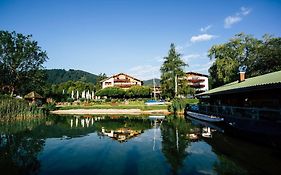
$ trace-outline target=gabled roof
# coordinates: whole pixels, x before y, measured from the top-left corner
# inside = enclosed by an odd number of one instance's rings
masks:
[[[43,97],[34,91],[31,92],[24,96],[25,99],[31,99],[36,98],[34,99],[39,99],[43,98]]]
[[[236,81],[219,87],[199,94],[196,96],[211,95],[227,94],[231,93],[242,92],[254,90],[257,90],[265,88],[277,88],[275,87],[281,88],[281,71],[277,71],[277,72],[270,73],[263,75],[245,79],[245,81],[240,82]]]
[[[124,75],[129,77],[138,81],[141,81],[142,83],[142,80],[140,80],[127,74],[123,73],[117,73],[119,74],[112,75],[112,76],[100,81],[101,82],[103,82],[113,77],[119,76],[120,75]]]

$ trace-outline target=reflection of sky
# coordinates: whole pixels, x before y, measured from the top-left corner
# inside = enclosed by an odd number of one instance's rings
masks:
[[[184,165],[185,165],[182,170],[186,172],[197,172],[201,174],[217,174],[213,171],[213,167],[214,163],[218,161],[216,154],[212,151],[212,147],[205,142],[204,141],[201,141],[197,142],[192,142],[188,147],[186,150],[186,151],[188,155],[186,160],[184,161]]]
[[[41,170],[42,174],[110,174],[131,174],[137,171],[141,174],[145,174],[145,172],[151,172],[148,174],[167,174],[169,166],[166,165],[165,158],[162,153],[161,146],[161,136],[160,129],[156,130],[155,149],[153,152],[153,147],[154,129],[149,129],[139,136],[131,139],[124,143],[120,143],[108,137],[101,137],[94,133],[89,134],[86,136],[69,139],[47,139],[43,151],[39,154],[39,159],[41,162]],[[154,171],[157,167],[158,171]]]

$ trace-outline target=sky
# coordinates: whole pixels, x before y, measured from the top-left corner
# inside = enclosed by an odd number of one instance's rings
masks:
[[[252,35],[257,38],[261,38],[265,34],[270,34],[276,37],[281,37],[281,0],[154,0],[38,0],[0,0],[0,30],[14,31],[25,34],[32,34],[32,39],[38,41],[38,45],[47,52],[49,58],[44,65],[47,69],[72,69],[83,70],[94,74],[105,73],[109,76],[123,72],[144,80],[160,77],[160,68],[163,62],[163,57],[167,56],[171,43],[175,44],[178,52],[182,54],[182,58],[189,66],[184,68],[186,72],[191,71],[206,74],[213,61],[207,55],[208,51],[213,45],[225,43],[236,34],[242,32]]]

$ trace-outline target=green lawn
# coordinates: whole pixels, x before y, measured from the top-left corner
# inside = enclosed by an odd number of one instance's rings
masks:
[[[69,105],[61,106],[58,108],[62,110],[75,109],[132,109],[149,110],[167,110],[168,108],[168,104],[162,105],[149,106],[145,105],[144,101],[140,101],[128,101],[125,105],[125,102],[100,102],[82,103],[74,105]],[[198,99],[186,99],[184,100],[186,104],[191,104],[198,103]]]

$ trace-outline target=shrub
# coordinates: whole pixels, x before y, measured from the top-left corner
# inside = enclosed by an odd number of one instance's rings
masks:
[[[124,92],[126,91],[122,89],[117,87],[109,87],[102,89],[97,92],[96,95],[99,96],[103,97],[105,96],[109,98],[124,98],[126,92]]]
[[[172,104],[168,106],[168,110],[171,112],[175,113],[179,112],[180,113],[184,112],[184,110],[186,106],[186,105],[190,104],[194,104],[198,103],[198,99],[186,99],[180,98],[176,98],[172,100]]]
[[[56,110],[56,104],[54,103],[47,103],[43,105],[43,109],[48,112],[51,111]]]
[[[67,102],[72,103],[74,100],[71,98],[67,98]]]

